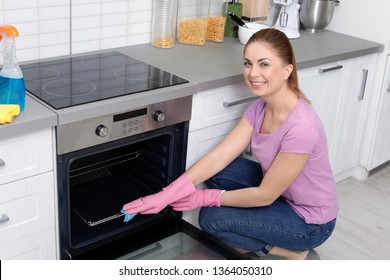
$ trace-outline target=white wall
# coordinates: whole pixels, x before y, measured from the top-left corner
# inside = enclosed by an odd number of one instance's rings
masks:
[[[384,44],[388,44],[390,40],[390,0],[340,0],[340,5],[335,7],[333,19],[326,29],[377,42]]]
[[[145,43],[150,41],[152,10],[152,0],[0,0],[0,24],[13,25],[19,30],[20,36],[16,38],[17,57],[20,62],[30,60],[66,55],[73,53],[77,53]],[[0,65],[3,61],[2,52],[4,43],[0,43]]]
[[[20,35],[16,40],[17,57],[19,62],[91,51],[148,43],[150,42],[153,0],[0,0],[0,24],[14,25],[19,31]],[[215,11],[222,7],[223,0],[211,0],[211,11]],[[0,64],[3,63],[2,51],[4,43],[0,42]]]

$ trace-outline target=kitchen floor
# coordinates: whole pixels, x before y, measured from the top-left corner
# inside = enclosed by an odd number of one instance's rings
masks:
[[[338,183],[337,188],[339,196],[340,206],[340,210],[335,230],[331,237],[321,246],[316,249],[321,259],[334,260],[370,260],[375,259],[390,260],[390,166],[371,175],[367,180],[362,181],[352,177]]]

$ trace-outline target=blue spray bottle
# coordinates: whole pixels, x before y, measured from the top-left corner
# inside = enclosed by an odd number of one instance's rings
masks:
[[[19,35],[18,31],[15,27],[7,25],[0,25],[0,41],[4,38],[4,63],[1,71],[0,72],[0,104],[15,104],[20,106],[20,111],[24,110],[26,97],[25,90],[24,78],[16,58],[15,42],[15,38]]]

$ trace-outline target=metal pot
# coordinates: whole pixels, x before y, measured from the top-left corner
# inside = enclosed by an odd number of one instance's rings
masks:
[[[336,0],[301,0],[300,15],[301,28],[306,31],[313,33],[317,32],[321,32],[330,22],[333,16],[334,7],[339,5],[340,1]]]

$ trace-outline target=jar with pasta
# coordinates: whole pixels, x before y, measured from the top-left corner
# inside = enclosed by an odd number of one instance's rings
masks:
[[[210,0],[180,0],[179,4],[178,19],[178,29],[177,36],[178,42],[183,44],[198,45],[204,45],[206,41],[207,37],[207,28],[210,5]]]
[[[178,4],[178,0],[153,0],[152,30],[151,35],[151,46],[159,48],[172,48],[175,42],[176,28],[176,24]]]
[[[210,10],[208,20],[207,41],[214,42],[223,42],[224,38],[225,27],[227,15],[227,6],[225,2],[228,2],[225,0],[211,0],[210,5]]]

